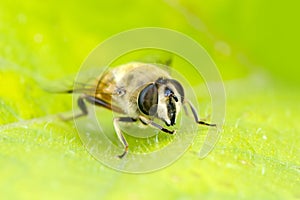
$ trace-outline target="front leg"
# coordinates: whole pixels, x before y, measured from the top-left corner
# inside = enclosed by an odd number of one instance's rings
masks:
[[[142,116],[139,116],[140,121],[144,124],[146,125],[150,125],[151,127],[156,128],[166,133],[170,134],[174,134],[175,132],[175,130],[171,130],[167,129],[156,123]]]
[[[207,126],[215,127],[217,126],[216,124],[212,124],[199,120],[198,115],[196,110],[190,101],[186,101],[185,104],[186,102],[189,106],[192,112],[196,123]],[[184,106],[185,108],[185,105]]]
[[[118,138],[123,145],[124,147],[124,152],[120,155],[118,155],[119,158],[123,158],[128,153],[129,147],[128,143],[121,130],[119,126],[119,122],[136,122],[137,120],[133,118],[129,117],[117,117],[119,118],[114,118],[113,122],[115,130],[117,134]],[[173,130],[169,130],[152,121],[147,119],[147,118],[140,116],[139,119],[143,124],[153,126],[151,127],[156,128],[164,132],[171,134],[175,133],[175,131]]]
[[[123,158],[128,152],[129,147],[125,137],[124,136],[119,126],[119,122],[136,122],[137,120],[133,118],[129,117],[117,117],[119,118],[114,118],[113,122],[115,130],[117,134],[118,138],[123,145],[124,147],[124,152],[120,155],[118,155],[119,158]]]

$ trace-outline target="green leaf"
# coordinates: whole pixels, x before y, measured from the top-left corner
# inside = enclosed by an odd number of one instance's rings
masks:
[[[239,33],[252,38],[255,26],[248,17],[240,18],[249,23],[247,28],[240,30],[231,23],[232,19],[238,20],[244,12],[226,15],[233,10],[237,11],[242,7],[248,13],[252,13],[252,9],[232,1],[217,9],[215,3],[207,3],[205,7],[198,3],[182,3],[175,1],[149,1],[98,3],[92,1],[78,2],[54,2],[42,4],[38,1],[30,1],[15,3],[11,1],[3,1],[0,10],[0,182],[0,191],[2,199],[233,199],[298,199],[300,195],[300,182],[299,89],[291,84],[280,84],[290,78],[286,71],[281,78],[279,63],[272,67],[271,57],[280,58],[273,46],[264,45],[258,52],[268,52],[266,60],[260,53],[254,54],[266,36],[262,37],[243,53],[240,49],[249,44]],[[204,46],[214,58],[225,80],[227,96],[227,114],[223,132],[219,142],[209,156],[202,160],[196,157],[202,144],[200,134],[188,151],[175,164],[156,172],[138,175],[122,173],[106,167],[91,156],[81,142],[73,122],[62,122],[57,114],[68,113],[72,108],[72,98],[68,95],[46,93],[41,87],[41,82],[59,79],[76,73],[84,59],[95,46],[108,37],[123,30],[142,26],[159,26],[171,28],[184,32],[194,38]],[[285,71],[291,70],[292,83],[297,83],[298,72],[286,65]],[[248,57],[256,57],[255,62],[266,64],[266,68],[256,66]],[[289,64],[295,64],[298,58],[291,58]],[[255,1],[254,8],[265,8]],[[293,41],[296,37],[286,37],[289,41]],[[267,44],[272,44],[272,35]],[[284,44],[280,43],[280,49],[285,48]],[[203,109],[201,115],[208,114]],[[262,13],[255,18],[261,19]],[[295,21],[291,18],[290,25]],[[289,53],[284,53],[286,59]],[[238,36],[238,40],[233,39]]]

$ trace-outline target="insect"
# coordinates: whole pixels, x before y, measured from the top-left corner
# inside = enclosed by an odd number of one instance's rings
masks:
[[[189,100],[185,98],[184,88],[177,80],[173,79],[167,71],[153,64],[137,62],[131,62],[111,69],[103,73],[92,88],[88,87],[76,88],[65,92],[71,93],[79,93],[82,95],[76,100],[81,111],[78,115],[74,116],[74,118],[80,117],[88,114],[86,103],[87,102],[112,110],[114,112],[121,114],[121,117],[114,117],[113,122],[114,128],[119,140],[124,145],[124,152],[117,157],[122,158],[128,153],[129,146],[119,126],[120,123],[133,123],[140,122],[145,125],[150,126],[163,132],[174,135],[175,131],[168,128],[175,125],[178,114],[183,106],[186,111],[186,105],[191,109],[195,122],[202,125],[211,126],[216,126],[216,124],[212,124],[200,121],[196,110]],[[153,118],[163,121],[166,127],[154,122]]]

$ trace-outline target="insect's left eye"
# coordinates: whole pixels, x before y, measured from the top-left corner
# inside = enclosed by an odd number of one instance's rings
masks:
[[[158,96],[158,92],[157,88],[155,84],[150,84],[144,88],[139,95],[138,100],[138,106],[139,108],[144,114],[154,116],[157,110]]]

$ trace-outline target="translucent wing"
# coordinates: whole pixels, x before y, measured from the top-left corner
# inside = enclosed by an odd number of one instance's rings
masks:
[[[124,112],[117,106],[112,104],[112,97],[115,93],[115,84],[114,77],[108,75],[104,76],[106,72],[102,75],[96,75],[100,73],[96,70],[89,70],[83,74],[81,72],[80,78],[76,77],[76,83],[74,77],[76,76],[68,77],[54,81],[46,81],[41,84],[43,89],[48,92],[55,93],[75,93],[84,95],[94,97],[94,101],[89,103],[93,103],[96,105],[101,106],[119,113]]]

